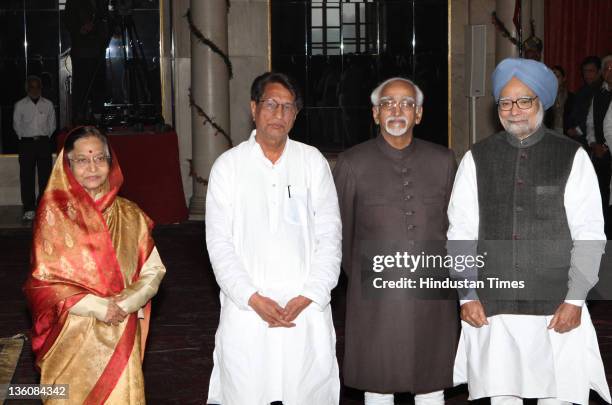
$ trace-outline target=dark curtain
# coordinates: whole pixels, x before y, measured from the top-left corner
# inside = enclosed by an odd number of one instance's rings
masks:
[[[597,55],[602,57],[612,52],[612,0],[545,0],[545,35],[544,42],[545,46],[544,53],[545,62],[548,66],[559,65],[565,69],[568,81],[568,88],[573,91],[577,90],[582,84],[580,65],[583,58],[590,55]]]

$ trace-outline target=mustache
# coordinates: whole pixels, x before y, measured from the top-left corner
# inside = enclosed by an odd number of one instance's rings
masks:
[[[391,121],[401,121],[405,124],[403,125],[408,125],[408,119],[405,117],[387,117],[385,120],[385,126],[388,126]]]

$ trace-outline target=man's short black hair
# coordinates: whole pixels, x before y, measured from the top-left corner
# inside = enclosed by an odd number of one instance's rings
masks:
[[[267,72],[254,79],[251,88],[251,101],[257,102],[261,101],[265,88],[268,84],[277,83],[286,88],[294,97],[296,106],[299,111],[302,107],[303,103],[301,93],[297,84],[293,78],[283,73],[275,72]]]
[[[583,68],[588,65],[592,64],[596,66],[599,71],[601,68],[601,60],[598,56],[592,55],[584,58],[581,64],[581,68]]]

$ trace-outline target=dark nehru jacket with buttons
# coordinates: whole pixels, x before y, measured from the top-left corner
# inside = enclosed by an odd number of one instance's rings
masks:
[[[538,131],[522,141],[507,132],[500,132],[474,145],[472,151],[477,175],[479,214],[479,250],[487,253],[486,266],[479,274],[479,278],[494,277],[510,281],[524,281],[524,288],[500,289],[486,289],[478,292],[479,299],[483,302],[487,315],[510,314],[551,315],[566,297],[572,245],[571,236],[564,204],[565,189],[579,144],[542,126]]]
[[[415,138],[409,146],[401,150],[394,149],[380,134],[376,139],[365,142],[340,154],[334,170],[334,177],[338,190],[343,226],[343,268],[348,278],[345,333],[344,382],[347,386],[379,393],[403,392],[426,393],[452,386],[452,373],[458,335],[458,320],[456,299],[436,300],[418,300],[418,291],[404,289],[400,292],[385,290],[376,295],[367,296],[363,274],[372,273],[366,262],[361,266],[360,253],[365,244],[374,241],[383,245],[388,241],[404,241],[407,252],[415,254],[420,241],[445,241],[448,225],[447,208],[456,170],[455,156],[448,148]]]

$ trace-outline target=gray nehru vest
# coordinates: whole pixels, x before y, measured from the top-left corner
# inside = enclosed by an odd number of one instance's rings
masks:
[[[503,314],[551,315],[565,298],[568,287],[568,274],[572,244],[564,203],[565,188],[579,144],[542,127],[538,131],[522,141],[506,132],[500,132],[474,145],[472,150],[477,176],[479,212],[479,253],[487,252],[485,267],[479,273],[479,279],[485,280],[490,287],[488,278],[522,282],[524,288],[494,288],[477,291],[488,316]]]

